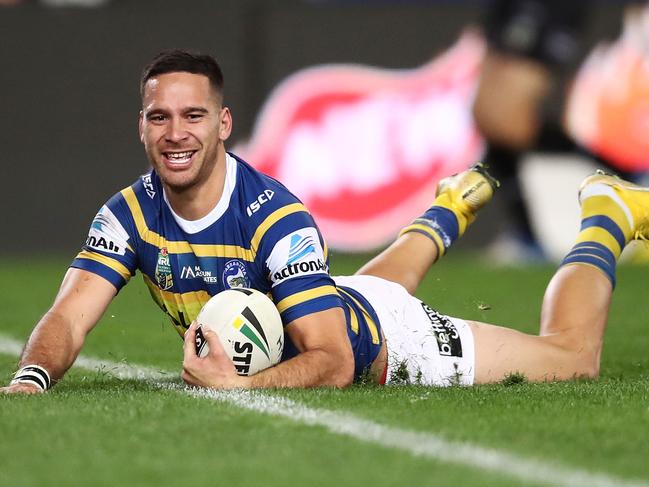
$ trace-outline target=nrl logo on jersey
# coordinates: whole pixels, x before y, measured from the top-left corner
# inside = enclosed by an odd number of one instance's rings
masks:
[[[173,285],[173,279],[169,255],[166,247],[164,247],[159,250],[158,258],[155,270],[155,278],[159,286],[163,290],[169,290]]]
[[[218,279],[216,276],[212,276],[212,271],[203,271],[199,265],[195,265],[193,266],[183,266],[180,277],[182,279],[194,279],[198,278],[202,279],[205,283],[218,283]]]

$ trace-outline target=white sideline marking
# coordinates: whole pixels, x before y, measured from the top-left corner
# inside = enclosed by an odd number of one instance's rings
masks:
[[[639,480],[628,480],[601,473],[591,473],[587,471],[568,467],[554,462],[547,462],[530,459],[500,450],[445,439],[437,435],[387,426],[346,413],[308,407],[283,397],[268,395],[259,391],[220,391],[191,388],[177,384],[161,382],[160,380],[178,377],[176,373],[161,371],[150,367],[130,365],[94,358],[79,356],[74,367],[101,371],[118,378],[135,379],[147,382],[161,388],[186,394],[191,396],[229,403],[239,408],[284,418],[297,423],[323,427],[333,433],[350,437],[360,441],[376,444],[382,447],[397,449],[438,461],[462,465],[506,475],[525,481],[548,485],[572,487],[649,487],[649,483]],[[22,343],[0,334],[0,354],[19,355],[22,349]]]
[[[23,346],[23,344],[16,340],[0,335],[0,353],[7,355],[17,356],[21,354]]]
[[[73,366],[90,370],[98,370],[120,379],[134,379],[144,381],[160,380],[178,376],[178,374],[154,369],[150,367],[110,361],[83,356],[79,356]],[[0,334],[0,353],[8,355],[18,356],[22,353],[23,344],[16,340]]]

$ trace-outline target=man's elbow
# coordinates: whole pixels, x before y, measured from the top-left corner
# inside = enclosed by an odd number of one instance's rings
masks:
[[[355,365],[353,354],[350,353],[340,357],[336,364],[336,371],[332,378],[331,386],[339,388],[345,388],[352,384],[354,379]]]

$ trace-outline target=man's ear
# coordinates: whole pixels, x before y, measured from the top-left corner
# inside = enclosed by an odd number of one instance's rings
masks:
[[[221,110],[220,119],[219,138],[224,141],[228,139],[231,133],[232,129],[232,116],[230,111],[228,107],[223,107]]]

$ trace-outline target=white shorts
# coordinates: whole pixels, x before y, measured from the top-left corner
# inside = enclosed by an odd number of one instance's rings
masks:
[[[440,314],[408,293],[401,285],[374,276],[360,275],[358,276],[335,276],[334,280],[338,284],[350,287],[361,293],[370,303],[378,316],[387,346],[388,358],[387,383],[408,383],[439,386],[460,385],[472,385],[474,380],[475,358],[473,333],[466,321]]]

